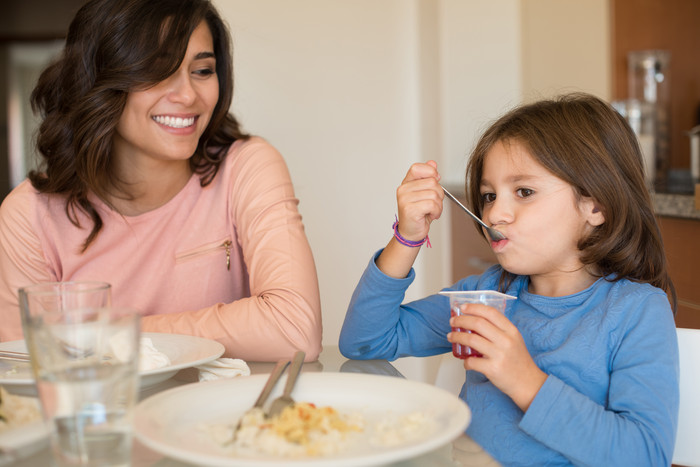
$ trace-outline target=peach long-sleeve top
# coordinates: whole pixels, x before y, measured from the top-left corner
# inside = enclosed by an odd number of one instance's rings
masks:
[[[80,229],[67,219],[64,197],[38,193],[26,180],[9,194],[0,207],[0,341],[22,339],[17,293],[19,287],[46,281],[97,280],[111,283],[113,305],[135,307],[143,312],[142,330],[195,335],[219,341],[225,346],[225,355],[251,361],[271,361],[291,356],[295,349],[305,350],[308,360],[315,360],[321,349],[322,327],[317,275],[313,258],[305,233],[287,166],[278,151],[260,137],[234,143],[211,184],[201,188],[199,177],[194,174],[185,187],[166,204],[152,211],[134,217],[122,216],[94,197],[90,199],[105,223],[95,241],[81,254],[81,247],[93,224],[80,212]]]

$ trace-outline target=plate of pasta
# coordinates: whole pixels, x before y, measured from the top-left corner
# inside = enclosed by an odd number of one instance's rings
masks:
[[[278,417],[268,419],[262,411],[249,411],[268,377],[264,374],[186,385],[161,392],[140,402],[137,408],[134,423],[135,434],[141,443],[156,451],[179,461],[216,466],[254,466],[267,467],[275,465],[296,466],[372,466],[411,458],[444,446],[461,435],[470,423],[471,413],[467,405],[455,395],[429,384],[389,376],[353,373],[305,372],[300,375],[293,392],[296,403]],[[271,399],[280,395],[284,381],[280,381],[271,395]]]
[[[0,465],[12,463],[35,452],[46,445],[48,432],[42,419],[37,399],[8,393],[4,388],[0,385]]]

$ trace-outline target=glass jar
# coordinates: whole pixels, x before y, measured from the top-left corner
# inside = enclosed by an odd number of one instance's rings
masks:
[[[628,98],[653,105],[654,157],[654,188],[658,191],[665,191],[670,161],[670,52],[662,50],[644,50],[628,52]]]

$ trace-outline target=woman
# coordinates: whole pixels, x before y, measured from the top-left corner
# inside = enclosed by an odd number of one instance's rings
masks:
[[[320,351],[321,329],[320,301],[314,261],[305,234],[289,174],[281,155],[263,139],[246,136],[228,110],[232,99],[232,62],[229,32],[209,0],[92,0],[82,7],[71,24],[62,56],[42,73],[31,100],[43,118],[37,141],[44,164],[6,198],[0,209],[0,341],[22,338],[16,292],[21,286],[44,281],[100,280],[112,283],[114,304],[138,307],[144,312],[143,331],[191,334],[217,340],[226,346],[226,355],[253,361],[273,360],[291,355],[295,349],[305,350],[308,360],[316,359]]]

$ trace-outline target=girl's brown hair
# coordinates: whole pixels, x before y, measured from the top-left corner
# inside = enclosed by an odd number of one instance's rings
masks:
[[[215,176],[231,144],[238,139],[247,139],[234,116],[229,113],[233,92],[232,54],[229,31],[216,10],[209,0],[91,0],[80,9],[70,25],[64,49],[60,57],[42,73],[31,97],[32,107],[44,117],[37,137],[37,147],[43,159],[40,170],[28,173],[31,183],[39,192],[64,195],[66,200],[65,211],[72,223],[80,228],[79,210],[90,216],[93,226],[83,245],[83,252],[96,237],[102,227],[102,220],[88,198],[90,191],[106,202],[108,190],[119,182],[112,170],[112,139],[130,91],[147,88],[164,80],[178,69],[184,57],[191,34],[202,21],[206,22],[212,34],[219,87],[219,101],[193,155],[189,160],[192,171],[199,175],[202,187],[209,184]]]
[[[668,292],[672,298],[674,311],[676,307],[675,289],[669,275],[660,231],[654,215],[650,194],[645,183],[642,154],[636,137],[629,125],[608,103],[588,94],[575,93],[518,107],[501,117],[487,129],[478,142],[468,163],[466,178],[466,189],[471,207],[477,215],[481,216],[483,203],[480,193],[480,184],[486,155],[496,142],[523,144],[532,157],[553,174],[571,185],[577,196],[592,198],[604,215],[606,221],[578,242],[582,264],[596,266],[600,276],[610,276],[612,280],[627,279],[651,284]],[[510,281],[513,276],[506,272],[502,279],[502,285]]]

